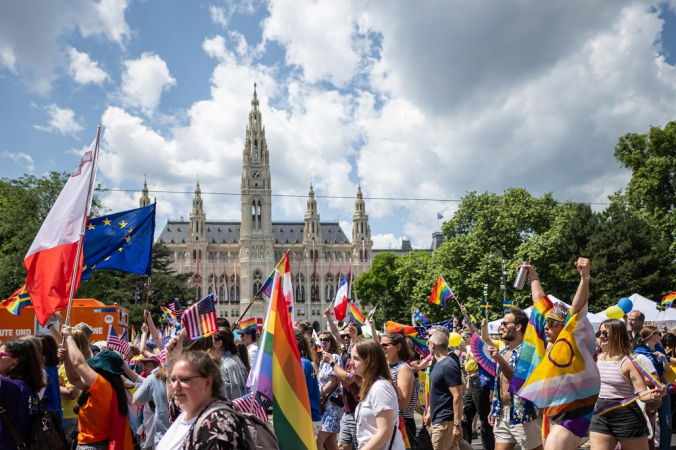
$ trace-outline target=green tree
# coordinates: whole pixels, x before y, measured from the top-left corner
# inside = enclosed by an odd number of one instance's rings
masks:
[[[622,166],[631,171],[632,177],[626,189],[626,195],[629,206],[637,210],[653,226],[668,239],[672,260],[676,254],[676,217],[673,212],[676,205],[676,122],[671,121],[664,128],[652,127],[647,134],[628,133],[620,138],[615,148],[615,156]]]
[[[375,318],[377,325],[387,320],[399,321],[406,320],[407,315],[410,319],[410,311],[407,311],[406,302],[397,289],[398,279],[396,272],[397,256],[391,252],[384,252],[374,256],[370,269],[360,275],[355,281],[353,287],[354,295],[365,305],[376,306]]]

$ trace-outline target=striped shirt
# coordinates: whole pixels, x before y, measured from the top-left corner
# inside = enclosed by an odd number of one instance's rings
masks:
[[[621,364],[628,358],[624,357],[621,361],[606,361],[598,360],[597,365],[600,373],[601,383],[599,398],[610,399],[622,399],[630,397],[635,394],[635,390],[631,381],[624,376],[621,371]]]
[[[416,388],[415,383],[412,387],[413,392],[408,406],[403,410],[399,410],[400,416],[406,418],[414,418],[415,409],[417,404],[417,392]],[[395,388],[397,385],[397,380],[399,371],[406,363],[402,361],[401,362],[389,366],[390,370],[394,382]],[[414,377],[415,380],[415,374]]]

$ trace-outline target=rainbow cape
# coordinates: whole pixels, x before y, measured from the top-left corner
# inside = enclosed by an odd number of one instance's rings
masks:
[[[676,300],[676,292],[673,292],[664,296],[662,299],[662,305],[665,309],[673,307],[674,300]]]
[[[593,357],[595,342],[593,328],[587,318],[588,308],[586,304],[583,309],[569,318],[555,343],[550,347],[545,356],[536,366],[518,392],[519,396],[532,402],[539,407],[545,416],[580,437],[584,436],[589,428],[600,389],[600,375]]]
[[[516,394],[536,367],[544,357],[547,343],[544,329],[546,322],[546,314],[553,306],[553,302],[546,296],[534,303],[529,321],[524,337],[518,361],[509,388],[509,393]]]
[[[3,301],[0,305],[6,307],[9,312],[14,315],[20,315],[20,311],[27,306],[33,304],[24,284],[24,285],[16,291],[7,299]]]
[[[364,316],[357,306],[351,301],[348,313],[349,319],[355,324],[362,326],[365,324],[366,320]]]
[[[450,298],[453,297],[453,293],[441,275],[440,275],[435,284],[431,295],[428,302],[435,304],[443,306],[445,309],[446,305],[446,301]]]
[[[274,428],[281,450],[309,449],[316,450],[316,442],[313,431],[308,391],[286,299],[286,292],[292,286],[284,286],[290,278],[289,256],[288,251],[277,266],[272,289],[272,295],[256,358],[247,383],[253,393],[259,393],[273,402]]]

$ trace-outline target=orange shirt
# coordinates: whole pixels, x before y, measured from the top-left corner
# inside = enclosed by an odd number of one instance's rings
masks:
[[[80,408],[78,418],[79,425],[78,444],[88,444],[109,439],[111,434],[113,388],[111,384],[102,377],[101,375],[97,374],[97,378],[89,390],[90,395],[86,403]]]

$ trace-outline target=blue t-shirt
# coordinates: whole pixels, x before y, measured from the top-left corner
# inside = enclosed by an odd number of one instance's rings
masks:
[[[436,363],[430,374],[430,406],[432,423],[435,424],[453,420],[454,419],[453,408],[453,397],[449,389],[451,387],[462,385],[460,366],[453,356],[449,356]]]
[[[32,427],[37,408],[33,394],[27,384],[22,380],[0,377],[0,406],[6,409],[13,422],[13,424],[19,435],[24,442],[28,442],[30,431]],[[8,429],[4,425],[3,420],[0,420],[0,449],[10,449],[17,447]]]
[[[301,360],[305,376],[306,384],[307,385],[310,403],[312,419],[313,422],[317,422],[322,420],[320,409],[320,391],[316,372],[312,364],[308,359],[303,357]]]
[[[57,410],[63,420],[63,413],[61,401],[60,386],[60,381],[58,373],[58,368],[55,366],[43,366],[47,375],[48,381],[45,390],[43,401],[44,401],[44,410]]]

